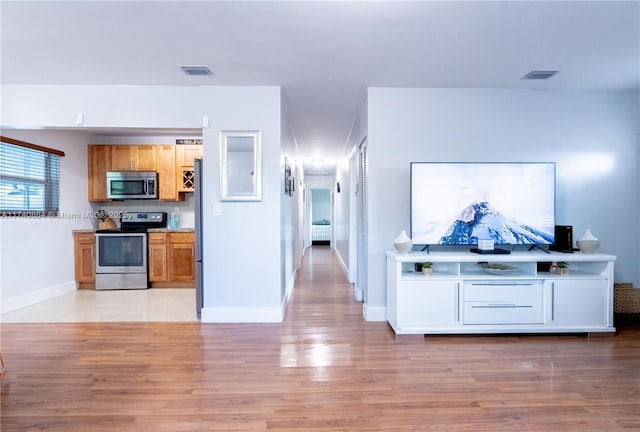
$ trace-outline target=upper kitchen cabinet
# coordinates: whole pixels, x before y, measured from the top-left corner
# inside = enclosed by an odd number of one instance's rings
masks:
[[[180,196],[177,189],[176,182],[176,158],[175,145],[158,145],[157,148],[158,157],[157,162],[159,200],[184,200],[184,195]]]
[[[176,183],[178,192],[194,192],[194,159],[202,157],[202,145],[176,145]]]
[[[107,201],[106,174],[110,166],[110,146],[100,145],[88,145],[88,195],[89,201]]]
[[[157,171],[157,145],[110,145],[110,171]]]
[[[185,192],[194,192],[194,159],[202,156],[202,145],[101,145],[97,144],[88,146],[88,181],[89,201],[97,202],[108,201],[107,197],[106,172],[111,171],[150,171],[158,173],[158,199],[166,201],[185,201]]]

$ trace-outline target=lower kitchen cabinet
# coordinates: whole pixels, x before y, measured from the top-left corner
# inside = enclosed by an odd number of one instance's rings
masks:
[[[74,254],[75,278],[78,288],[83,289],[95,289],[95,282],[96,264],[95,253],[96,241],[94,232],[74,232]]]
[[[166,233],[153,232],[148,234],[148,273],[150,282],[165,282],[169,280],[168,276],[167,240],[168,234]]]
[[[152,287],[173,287],[177,288],[181,287],[190,288],[195,286],[195,240],[193,232],[149,232],[149,277]]]

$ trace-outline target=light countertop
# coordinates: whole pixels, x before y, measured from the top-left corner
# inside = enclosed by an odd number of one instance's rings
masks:
[[[194,232],[194,228],[151,228],[146,231],[151,232],[188,232],[186,233]]]
[[[190,228],[186,227],[184,228],[151,228],[146,231],[149,232],[184,232],[189,233],[194,232],[194,228]],[[72,232],[75,233],[95,233],[97,229],[73,229]]]

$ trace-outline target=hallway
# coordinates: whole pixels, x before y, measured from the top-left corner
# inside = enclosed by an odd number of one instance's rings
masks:
[[[355,300],[353,284],[349,284],[332,248],[325,245],[315,245],[307,249],[297,276],[294,292],[285,315],[285,326],[304,327],[315,325],[325,325],[329,321],[351,326],[365,323],[362,317],[362,303]]]
[[[45,430],[55,432],[185,432],[206,431],[347,432],[452,430],[456,431],[622,431],[640,427],[640,373],[636,365],[640,354],[640,333],[637,328],[623,329],[614,337],[596,339],[565,335],[445,336],[397,339],[385,322],[364,322],[361,304],[353,299],[353,287],[347,282],[330,247],[312,247],[304,257],[284,324],[216,324],[152,322],[22,324],[3,324],[1,349],[9,370],[2,380],[0,429],[4,432]]]

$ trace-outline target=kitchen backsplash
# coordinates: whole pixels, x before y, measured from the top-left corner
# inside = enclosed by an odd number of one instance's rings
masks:
[[[96,211],[103,209],[111,214],[119,214],[126,211],[146,211],[167,212],[167,220],[176,207],[180,210],[180,228],[193,228],[195,224],[195,216],[194,211],[195,199],[193,194],[186,194],[186,199],[182,202],[168,202],[153,200],[110,201],[112,202],[91,203],[91,207]],[[95,219],[94,223],[97,229],[99,220]]]

